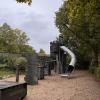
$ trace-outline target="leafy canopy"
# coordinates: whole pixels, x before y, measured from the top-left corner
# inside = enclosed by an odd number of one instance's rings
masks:
[[[22,3],[28,3],[28,5],[31,5],[32,1],[33,0],[16,0],[17,2]]]
[[[25,32],[22,31],[18,29],[14,29],[10,27],[10,26],[5,23],[1,26],[0,27],[0,52],[16,53],[24,53],[25,52],[30,53],[34,53],[35,51],[28,43],[29,38],[28,37]]]
[[[57,27],[63,36],[64,38],[65,44],[70,45],[69,47],[73,48],[79,53],[84,55],[82,56],[91,56],[92,59],[90,59],[92,64],[92,60],[95,64],[95,66],[98,66],[99,57],[98,57],[100,53],[100,21],[100,0],[68,0],[64,2],[64,3],[61,7],[57,13],[56,11],[56,18],[55,22]],[[84,57],[85,59],[89,57]],[[79,49],[80,48],[82,49]]]
[[[41,48],[38,54],[40,56],[46,56],[46,54],[44,50],[42,49]]]

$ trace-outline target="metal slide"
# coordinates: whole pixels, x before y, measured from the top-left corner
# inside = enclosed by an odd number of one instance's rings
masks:
[[[73,67],[74,70],[75,67],[76,59],[75,55],[71,50],[64,46],[60,46],[60,47],[63,51],[67,53],[71,56],[71,60],[69,64],[69,67]],[[63,76],[69,76],[68,72],[67,74],[60,75]]]

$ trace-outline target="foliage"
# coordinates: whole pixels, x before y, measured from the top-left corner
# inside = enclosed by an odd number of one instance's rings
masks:
[[[13,29],[8,25],[5,23],[0,27],[0,52],[16,53],[24,53],[25,52],[30,53],[34,53],[35,51],[29,44],[28,46],[28,41],[29,39],[26,34],[26,33],[18,29]]]
[[[80,42],[81,42],[87,45],[87,46],[91,51],[91,52],[93,55],[95,66],[98,66],[98,59],[99,51],[100,47],[99,49],[100,39],[100,26],[99,22],[100,20],[100,16],[98,15],[100,15],[99,11],[100,13],[99,9],[100,1],[94,0],[91,1],[91,0],[80,1],[82,0],[75,1],[77,0],[74,1],[68,0],[68,15],[70,19],[69,21],[70,27],[74,32],[74,34],[79,40],[80,38]]]
[[[100,78],[100,67],[95,67],[91,66],[90,68],[89,66],[89,70],[93,75],[94,73],[99,80]]]
[[[22,57],[20,57],[16,59],[15,63],[16,65],[20,65],[21,67],[21,65],[25,65],[27,62],[26,58]]]
[[[14,29],[10,27],[10,26],[5,23],[1,26],[0,27],[0,64],[8,65],[6,67],[13,69],[14,69],[15,65],[15,62],[17,58],[23,56],[23,54],[30,53],[30,54],[34,54],[35,52],[35,51],[28,43],[29,38],[27,37],[26,33],[18,29]]]
[[[15,65],[15,62],[18,57],[22,55],[17,54],[13,54],[5,53],[1,53],[0,60],[1,58],[0,62],[1,68],[8,68],[6,69],[10,68],[8,69],[14,69]]]
[[[28,5],[31,5],[32,1],[33,0],[16,0],[17,2],[22,3],[28,3]]]
[[[7,64],[0,64],[0,69],[8,67],[7,66]]]
[[[13,69],[15,68],[15,62],[18,56],[14,55],[7,55],[9,56],[5,57],[5,63],[6,63],[8,68]]]
[[[64,2],[64,3],[61,7],[57,13],[56,11],[56,18],[55,22],[57,27],[63,36],[64,38],[64,42],[66,46],[67,46],[76,52],[79,61],[80,60],[82,62],[87,61],[93,66],[98,66],[98,62],[99,58],[98,56],[100,52],[100,45],[99,47],[100,41],[100,5],[100,1],[96,0],[68,0]],[[80,65],[83,66],[85,65]]]
[[[42,49],[41,48],[38,54],[40,56],[46,56],[46,54],[44,50]]]
[[[5,77],[12,76],[14,75],[14,71],[8,69],[2,68],[4,69],[0,69],[0,77],[4,77],[3,78]]]
[[[95,69],[95,75],[98,76],[96,77],[100,79],[100,67],[99,67]]]
[[[9,27],[11,26],[9,26],[5,23],[4,22],[3,26],[0,27],[0,51],[16,52],[15,51],[17,52],[17,47],[15,46],[16,38],[16,34],[14,34],[12,29]]]
[[[3,54],[0,54],[0,63],[1,65],[5,63],[5,58]]]
[[[90,71],[93,75],[95,72],[95,67],[91,66],[89,68],[89,73]]]

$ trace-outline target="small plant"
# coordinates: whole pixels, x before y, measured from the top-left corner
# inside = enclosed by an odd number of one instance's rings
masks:
[[[95,67],[91,66],[89,68],[89,73],[90,71],[93,75],[95,72]]]
[[[100,79],[100,67],[97,67],[95,70],[95,75],[98,76],[96,77]]]

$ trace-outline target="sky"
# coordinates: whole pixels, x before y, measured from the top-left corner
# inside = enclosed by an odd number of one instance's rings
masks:
[[[1,25],[6,22],[9,25],[13,28],[18,28],[23,31],[27,33],[28,37],[30,38],[29,43],[37,52],[42,48],[47,52],[45,53],[49,53],[50,49],[49,51],[50,41],[54,41],[59,34],[59,32],[55,25],[55,12],[58,11],[58,10],[61,5],[63,1],[61,0],[33,0],[31,7],[26,4],[20,4],[18,3],[14,0],[0,0],[0,25]]]

